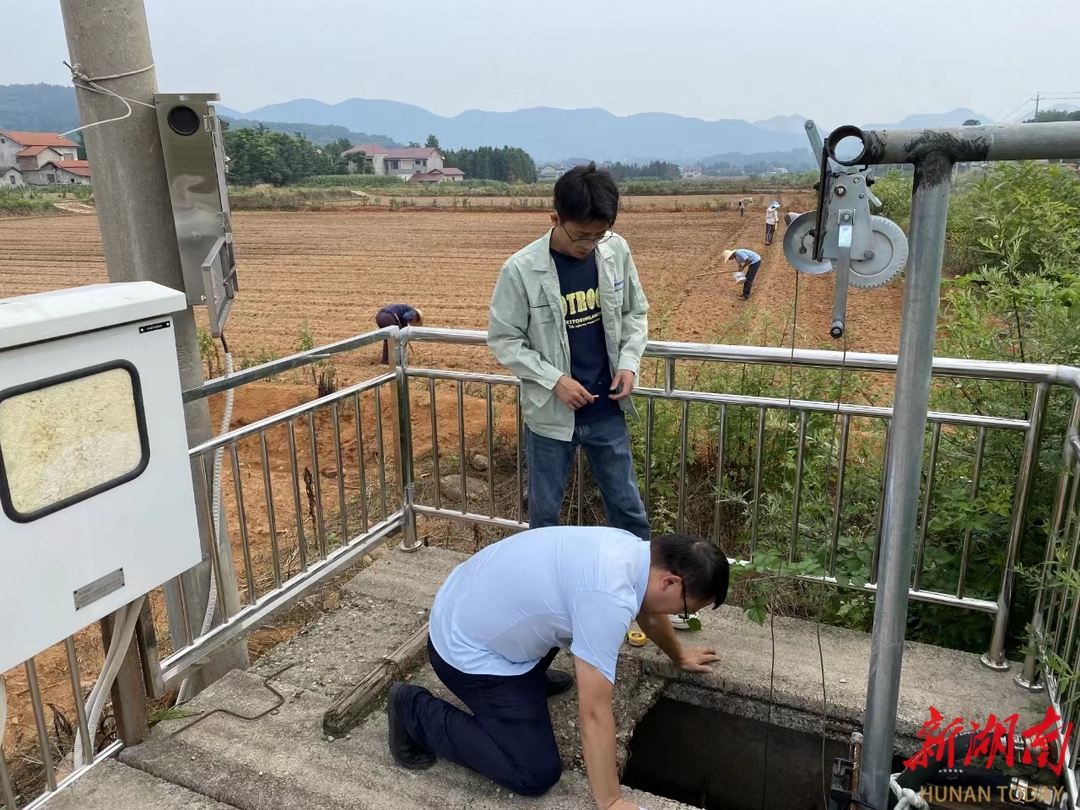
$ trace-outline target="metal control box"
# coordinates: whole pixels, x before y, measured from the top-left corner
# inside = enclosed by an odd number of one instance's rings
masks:
[[[187,308],[183,293],[149,282],[97,285],[0,300],[0,673],[11,668],[199,563],[202,555],[191,475],[172,315]]]
[[[210,331],[214,337],[220,336],[238,287],[226,177],[226,160],[220,122],[211,103],[220,99],[217,94],[156,94],[155,99],[160,136],[183,272],[188,304],[194,306],[205,305],[208,309]]]

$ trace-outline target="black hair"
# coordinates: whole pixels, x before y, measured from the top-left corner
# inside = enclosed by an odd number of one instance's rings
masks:
[[[687,595],[696,599],[713,600],[715,609],[725,602],[728,591],[730,573],[728,559],[718,546],[703,539],[681,534],[668,534],[654,537],[651,541],[651,565],[667,570],[681,578]]]
[[[578,166],[568,171],[557,180],[554,187],[554,209],[563,221],[582,223],[596,221],[605,222],[609,227],[614,224],[618,213],[619,193],[617,182],[613,174],[609,171],[597,168],[594,161],[585,166]]]

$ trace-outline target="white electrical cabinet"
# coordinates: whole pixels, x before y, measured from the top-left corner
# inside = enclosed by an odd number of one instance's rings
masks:
[[[172,314],[186,308],[185,294],[150,282],[97,285],[0,300],[0,672],[7,670],[199,563],[202,557],[189,461]]]

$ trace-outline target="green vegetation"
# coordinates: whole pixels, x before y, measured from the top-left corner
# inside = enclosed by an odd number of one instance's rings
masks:
[[[230,208],[234,211],[270,210],[279,211],[320,210],[327,207],[335,201],[356,200],[356,193],[346,188],[283,188],[263,187],[253,188],[231,187],[229,193]]]
[[[22,186],[15,188],[0,188],[0,216],[19,216],[52,213],[56,212],[54,205],[58,198],[42,190]]]
[[[260,122],[251,120],[222,117],[222,119],[232,130],[263,128],[267,130],[306,138],[316,145],[328,145],[335,141],[345,140],[352,144],[377,144],[390,148],[397,148],[402,145],[384,135],[372,135],[360,132],[354,132],[343,126],[277,122]]]
[[[937,351],[940,356],[1080,365],[1080,176],[1059,165],[997,165],[955,195],[948,230],[949,255],[957,258],[959,278],[945,281]],[[863,630],[871,628],[874,596],[859,590],[824,588],[800,581],[776,580],[777,572],[814,577],[829,573],[839,427],[831,413],[807,416],[798,528],[792,531],[800,417],[781,408],[770,411],[765,424],[761,491],[754,562],[738,571],[738,595],[749,616],[763,621],[767,608]],[[996,600],[1004,561],[1023,435],[1017,431],[987,430],[978,496],[971,496],[976,429],[947,427],[941,430],[920,588],[954,593],[966,541],[970,537],[966,595]],[[681,465],[682,410],[678,403],[657,402],[654,407],[650,479],[651,508],[658,531],[675,527],[680,482],[686,494],[685,530],[708,536],[716,530],[727,554],[744,558],[750,551],[758,422],[756,409],[728,406],[723,466],[718,489],[718,406],[692,405],[686,431],[692,451],[684,474]],[[858,587],[871,579],[886,429],[881,419],[852,418],[835,573],[839,583]],[[1031,570],[1041,564],[1072,392],[1056,391],[1049,406],[1022,545],[1022,565]],[[932,410],[1027,418],[1031,389],[1018,384],[938,379],[930,392]],[[988,615],[914,601],[909,609],[908,638],[976,652],[986,651],[993,622]],[[685,389],[788,398],[789,369],[718,364],[684,365],[678,385]],[[836,402],[840,384],[838,373],[796,368],[790,379],[793,398]],[[844,401],[888,406],[891,386],[849,370],[842,381]],[[750,332],[746,315],[715,340],[781,346],[790,344],[790,324]],[[1005,646],[1014,655],[1025,646],[1034,592],[1017,588]],[[894,216],[902,219],[904,178],[896,174],[874,188]],[[636,456],[643,461],[643,424],[633,427]],[[646,361],[642,370],[644,384],[664,372]]]
[[[486,146],[475,149],[450,150],[444,153],[444,166],[461,169],[467,178],[473,179],[494,180],[510,183],[522,182],[534,184],[537,180],[537,173],[535,163],[528,153],[518,148],[506,146],[499,148]]]
[[[229,182],[235,185],[271,184],[275,186],[295,184],[313,175],[343,174],[347,172],[346,160],[340,157],[340,151],[322,150],[305,137],[270,131],[264,126],[249,129],[225,129],[223,134],[225,151],[229,159]]]
[[[79,121],[74,86],[40,84],[27,84],[0,85],[0,129],[22,131],[53,132],[65,132],[80,125]]]
[[[632,178],[644,178],[656,180],[677,180],[681,178],[681,171],[678,165],[664,161],[654,161],[648,164],[624,164],[619,161],[606,167],[618,180],[624,180]]]

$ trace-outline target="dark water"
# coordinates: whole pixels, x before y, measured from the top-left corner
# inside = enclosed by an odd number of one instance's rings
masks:
[[[635,730],[622,784],[707,810],[759,810],[778,807],[787,810],[821,810],[824,805],[822,757],[822,738],[709,709],[663,698],[646,714]],[[828,739],[825,746],[825,774],[830,772],[833,758],[848,756],[848,746]]]

